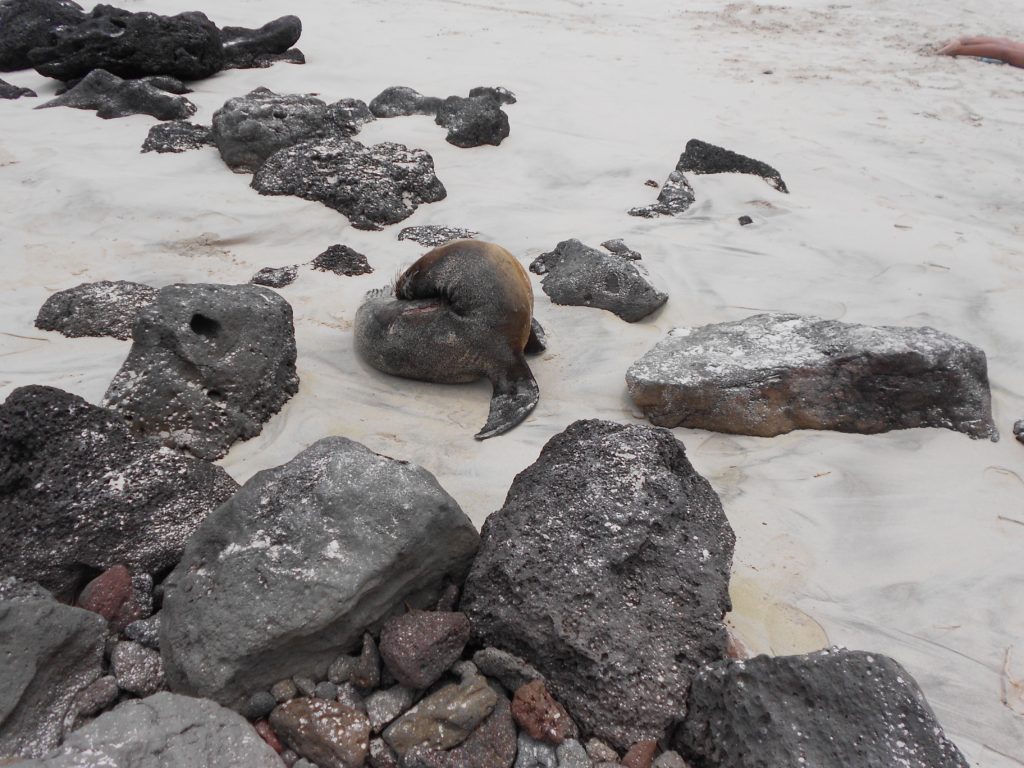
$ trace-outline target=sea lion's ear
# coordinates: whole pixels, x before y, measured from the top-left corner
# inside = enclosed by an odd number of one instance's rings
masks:
[[[539,400],[539,388],[524,358],[520,354],[514,367],[507,373],[503,372],[492,379],[493,391],[487,423],[475,436],[479,441],[505,433],[523,421],[535,407]]]

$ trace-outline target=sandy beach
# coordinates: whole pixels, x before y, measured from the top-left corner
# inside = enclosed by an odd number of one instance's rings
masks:
[[[478,525],[501,504],[514,475],[533,462],[544,442],[578,418],[639,422],[623,383],[626,368],[673,328],[734,320],[772,309],[872,325],[930,326],[966,339],[986,351],[1000,442],[976,441],[953,431],[916,429],[871,436],[804,431],[768,439],[675,429],[694,465],[717,489],[737,538],[730,621],[751,651],[781,654],[838,645],[891,655],[915,676],[948,734],[976,767],[1024,766],[1024,448],[1010,430],[1024,415],[1024,218],[1020,211],[1024,176],[1024,69],[932,55],[932,49],[960,33],[990,33],[1024,39],[1024,23],[995,0],[750,3],[571,0],[329,2],[147,0],[122,6],[165,13],[202,9],[219,25],[255,26],[285,13],[301,17],[306,64],[228,71],[194,84],[195,122],[207,124],[225,100],[257,88],[368,101],[387,86],[406,85],[433,96],[464,95],[474,86],[505,86],[519,98],[507,108],[512,133],[499,147],[456,148],[429,116],[379,120],[363,127],[361,142],[396,141],[429,151],[449,196],[380,233],[355,230],[337,211],[293,197],[261,197],[210,148],[182,154],[140,154],[152,117],[106,120],[76,109],[35,110],[59,85],[30,70],[3,75],[6,81],[36,90],[40,97],[0,103],[0,397],[27,383],[56,386],[98,403],[131,346],[127,340],[68,338],[33,327],[36,312],[50,294],[84,282],[122,279],[162,286],[180,282],[245,283],[259,268],[305,263],[336,242],[366,254],[375,273],[347,278],[302,267],[297,281],[279,292],[294,307],[300,389],[257,438],[236,445],[220,463],[238,481],[285,462],[320,437],[337,434],[429,469]],[[619,237],[639,253],[654,285],[670,295],[664,308],[634,325],[597,309],[553,305],[533,279],[536,316],[548,332],[548,351],[531,363],[542,397],[534,414],[509,434],[480,443],[472,437],[486,419],[490,385],[441,386],[388,377],[360,362],[353,349],[352,320],[363,293],[386,284],[426,249],[396,236],[403,225],[463,226],[510,250],[524,265],[569,237],[594,245]],[[753,175],[693,176],[697,203],[684,215],[641,220],[625,213],[658,195],[645,181],[663,182],[691,137],[765,161],[779,170],[792,193],[784,195]]]

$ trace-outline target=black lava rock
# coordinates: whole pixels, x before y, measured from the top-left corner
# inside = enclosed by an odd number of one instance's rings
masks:
[[[350,276],[373,273],[373,269],[368,263],[366,256],[345,245],[336,244],[329,247],[312,261],[311,265],[315,270],[329,272],[343,276]]]
[[[96,111],[97,116],[106,119],[117,118],[137,114],[147,114],[162,120],[180,120],[195,114],[196,106],[182,96],[168,93],[140,80],[125,80],[101,69],[95,69],[72,88],[56,98],[41,105],[35,109],[63,106]]]
[[[577,422],[548,442],[537,461],[515,478],[503,508],[486,519],[481,535],[481,547],[465,585],[460,609],[469,616],[477,642],[512,652],[542,673],[553,696],[566,707],[583,731],[610,741],[623,750],[639,740],[660,739],[684,711],[690,677],[704,664],[724,658],[727,634],[721,619],[730,607],[728,584],[734,538],[715,491],[688,463],[683,446],[669,431],[594,420]]]
[[[479,234],[478,232],[461,228],[436,225],[424,225],[403,228],[398,235],[397,240],[411,240],[423,246],[436,247],[458,239],[470,239]]]
[[[0,71],[12,71],[30,68],[29,51],[35,48],[51,46],[56,40],[57,31],[63,27],[76,25],[86,18],[84,10],[76,3],[69,0],[6,0],[0,4]]]
[[[297,264],[278,268],[272,267],[266,267],[261,269],[248,281],[253,284],[274,288],[283,288],[293,283],[297,276],[298,268]]]
[[[0,79],[0,99],[11,100],[17,99],[23,97],[37,97],[36,92],[30,89],[19,87]]]
[[[643,256],[638,252],[631,249],[624,243],[622,239],[613,239],[601,243],[601,246],[610,252],[625,259],[636,260],[640,260]]]
[[[271,21],[256,30],[240,27],[224,27],[220,31],[225,57],[225,68],[250,68],[264,66],[261,62],[266,62],[272,57],[284,54],[298,41],[302,31],[302,22],[297,16],[287,15]]]
[[[747,215],[743,215],[738,218],[738,222],[741,226],[745,226],[749,225],[753,223],[753,219]]]
[[[141,152],[174,153],[179,153],[207,146],[215,146],[210,127],[179,120],[158,123],[151,128],[142,146]]]
[[[387,88],[370,101],[369,108],[372,114],[379,118],[387,118],[417,114],[426,115],[436,115],[441,106],[442,102],[441,98],[424,96],[412,88],[401,86],[396,86]]]
[[[201,12],[184,13],[169,17],[146,12],[134,13],[107,5],[97,5],[87,19],[75,25],[57,29],[54,46],[32,49],[29,57],[36,70],[43,75],[66,81],[84,77],[94,69],[103,69],[122,78],[136,78],[151,75],[168,75],[185,80],[195,80],[207,77],[222,69],[225,60],[219,29]]]
[[[743,661],[723,661],[704,668],[694,678],[688,698],[688,714],[673,738],[678,750],[698,765],[720,768],[752,768],[764,766],[856,766],[860,768],[967,768],[968,764],[954,744],[947,739],[914,679],[895,661],[879,654],[833,649],[805,655],[780,657],[760,656]]]
[[[435,122],[449,130],[445,140],[458,147],[467,148],[485,145],[499,145],[510,133],[508,116],[501,108],[503,101],[495,95],[493,89],[478,90],[478,95],[467,98],[456,96],[448,97],[442,104],[437,113]]]
[[[738,173],[761,176],[774,188],[783,193],[788,193],[788,189],[779,172],[768,164],[696,139],[692,139],[687,142],[684,152],[677,163],[676,170],[683,173],[705,174]]]
[[[651,218],[660,215],[673,215],[685,212],[695,202],[695,196],[691,186],[681,171],[674,170],[669,176],[658,195],[657,202],[646,206],[633,208],[628,211],[629,215],[647,218]]]
[[[81,285],[51,295],[40,310],[34,324],[39,329],[59,332],[68,337],[98,337],[109,336],[120,339],[130,339],[132,325],[140,310],[156,298],[157,289],[147,285],[126,281],[100,281]]]
[[[275,292],[256,285],[177,284],[161,289],[154,302],[140,312],[133,328],[133,344],[129,355],[105,394],[105,404],[123,414],[137,433],[161,438],[164,443],[210,461],[223,456],[236,440],[250,438],[262,432],[262,426],[299,388],[295,370],[296,350],[291,306]]]
[[[0,527],[5,533],[5,549],[0,571],[39,583],[63,599],[72,599],[78,587],[99,571],[121,563],[135,572],[161,574],[178,562],[186,541],[207,514],[234,493],[238,486],[221,468],[162,449],[152,443],[137,441],[120,415],[55,388],[32,386],[15,389],[0,408]]]
[[[432,157],[425,150],[408,148],[401,144],[386,142],[367,147],[356,141],[339,136],[300,144],[280,150],[270,157],[254,176],[252,186],[262,195],[292,195],[319,202],[346,215],[355,229],[380,230],[385,225],[399,222],[411,215],[421,203],[438,201],[446,197],[446,190],[435,174]]]

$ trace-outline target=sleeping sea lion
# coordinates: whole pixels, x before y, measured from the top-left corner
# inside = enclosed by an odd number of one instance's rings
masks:
[[[434,249],[422,256],[397,279],[393,290],[383,289],[369,293],[355,315],[355,341],[357,352],[374,368],[392,375],[438,383],[466,383],[486,377],[492,382],[493,392],[487,424],[474,436],[480,440],[504,433],[524,420],[540,399],[538,386],[523,354],[544,349],[538,335],[539,327],[532,321],[533,293],[527,272],[509,252],[497,245],[475,240],[457,240]]]

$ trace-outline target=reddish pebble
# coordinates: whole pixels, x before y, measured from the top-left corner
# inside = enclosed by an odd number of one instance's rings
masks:
[[[123,604],[131,597],[132,591],[131,573],[124,565],[115,565],[92,580],[87,584],[78,597],[78,606],[101,615],[109,622],[115,618]]]
[[[276,752],[280,755],[284,750],[284,746],[271,726],[268,720],[262,719],[254,722],[254,728],[263,740]]]
[[[578,732],[576,727],[568,713],[548,692],[542,680],[535,680],[521,686],[516,690],[511,706],[513,719],[530,737],[556,746],[561,744],[566,738],[575,738]]]
[[[622,760],[622,765],[628,768],[650,768],[656,755],[658,748],[657,742],[653,740],[638,742],[632,745]]]

